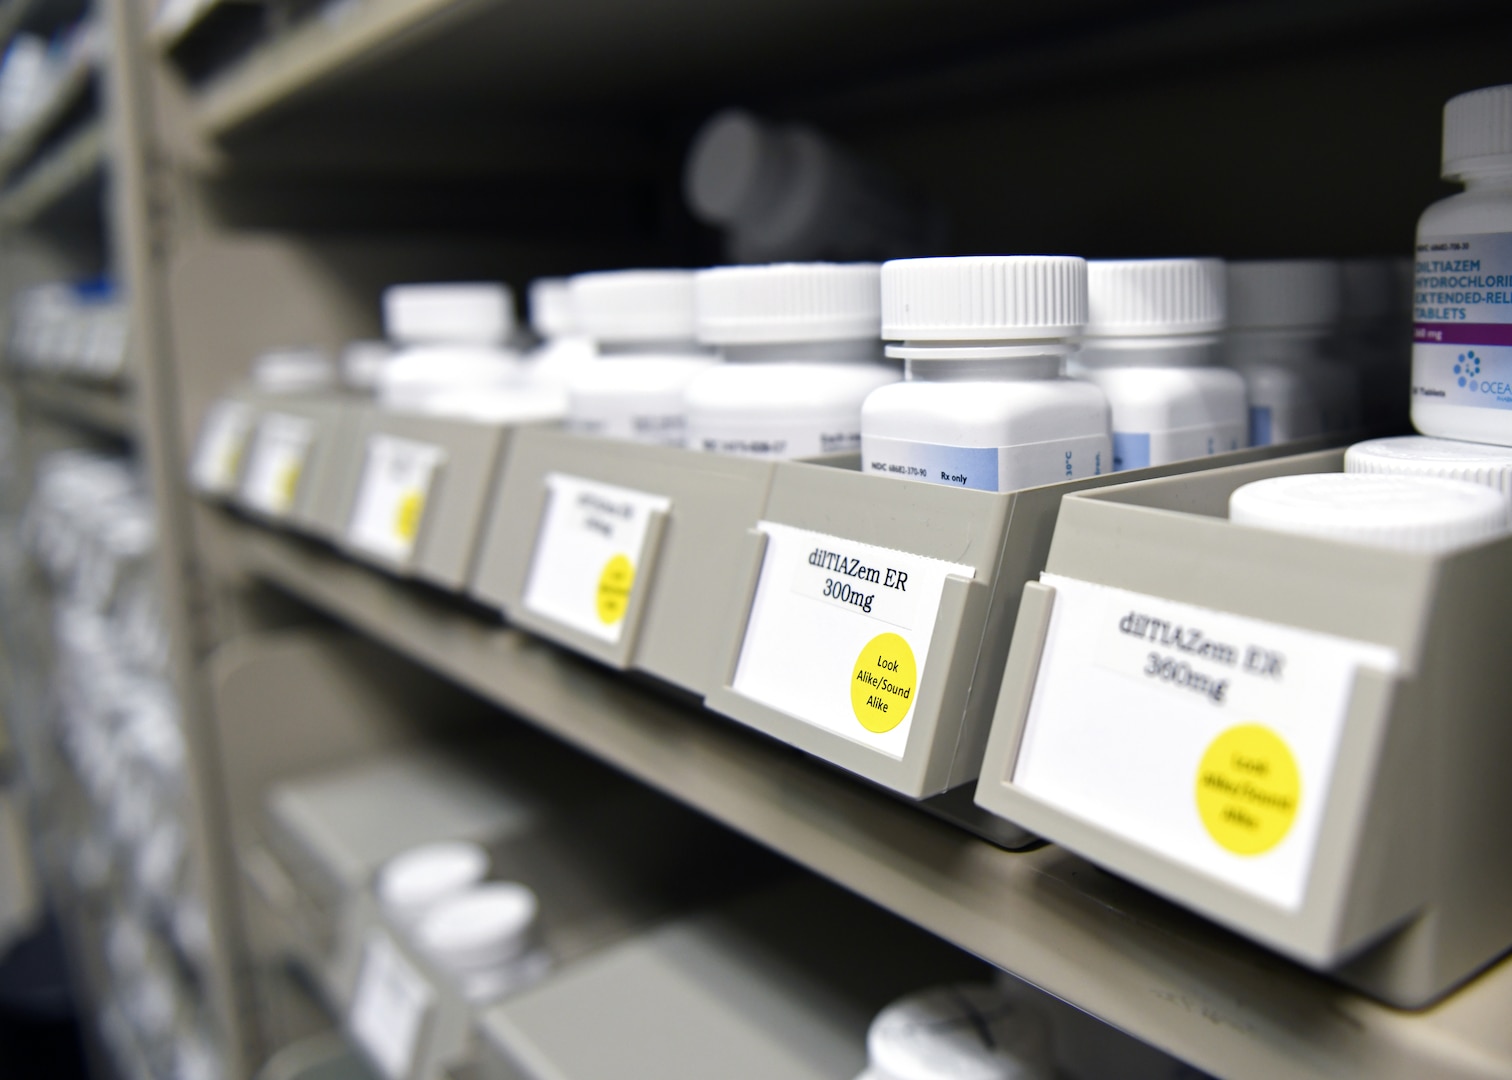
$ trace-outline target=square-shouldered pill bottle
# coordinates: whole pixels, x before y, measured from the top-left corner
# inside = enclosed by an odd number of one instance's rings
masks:
[[[880,267],[874,263],[808,263],[723,267],[698,272],[695,277],[699,340],[719,349],[724,362],[701,372],[686,388],[689,448],[771,459],[803,458],[860,451],[862,404],[871,392],[901,378],[901,366],[884,360],[880,338]]]
[[[1359,376],[1337,357],[1338,328],[1342,309],[1342,270],[1337,260],[1299,259],[1228,262],[1228,300],[1229,328],[1225,338],[1225,361],[1244,377],[1250,409],[1250,444],[1265,446],[1331,433],[1355,431],[1363,424]]]
[[[1063,370],[1088,317],[1086,261],[1078,257],[1025,255],[914,259],[886,262],[882,269],[882,334],[890,357],[905,361],[905,381],[878,388],[865,401],[862,412],[862,466],[866,472],[957,487],[1004,492],[1110,472],[1113,464],[1107,396],[1093,383],[1066,377]]]
[[[1112,416],[1113,469],[1117,471],[1181,461],[1240,449],[1249,445],[1249,418],[1244,380],[1237,372],[1221,365],[1220,342],[1226,319],[1226,280],[1222,259],[1105,260],[1088,262],[1089,319],[1080,352],[1072,359],[1071,372],[1099,386],[1107,396]]]
[[[1432,204],[1419,219],[1415,260],[1411,419],[1422,434],[1451,439],[1512,445],[1512,84],[1469,92],[1449,100],[1444,109],[1442,177],[1465,185],[1465,191]]]
[[[489,423],[516,423],[561,419],[566,410],[566,394],[530,385],[517,352],[507,345],[515,325],[512,293],[505,284],[494,282],[392,285],[383,295],[385,334],[395,347],[394,355],[375,372],[376,394],[380,406],[392,410]]]
[[[568,428],[574,433],[681,447],[686,437],[685,389],[693,379],[718,360],[715,354],[697,342],[693,271],[671,269],[609,271],[580,274],[568,280],[572,307],[580,329],[595,343],[600,359],[577,370],[568,382]]]

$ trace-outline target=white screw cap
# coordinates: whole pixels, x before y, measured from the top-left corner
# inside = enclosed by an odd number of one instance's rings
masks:
[[[394,355],[394,350],[387,341],[375,340],[354,340],[343,346],[340,361],[341,380],[349,387],[369,392],[377,386],[382,372]]]
[[[1480,484],[1493,488],[1512,501],[1512,448],[1419,436],[1404,436],[1371,440],[1353,445],[1345,453],[1345,471],[1351,473],[1427,476]]]
[[[457,970],[473,971],[503,964],[522,954],[532,942],[532,932],[540,907],[535,893],[525,885],[513,882],[488,882],[451,895],[433,906],[415,927],[416,939],[424,949],[442,963]]]
[[[375,885],[380,903],[402,921],[413,921],[440,900],[482,881],[489,869],[489,856],[481,845],[467,841],[445,841],[418,846],[391,858],[381,869]]]
[[[1232,330],[1330,327],[1339,321],[1342,304],[1342,273],[1338,261],[1319,259],[1232,262],[1227,264],[1228,318]]]
[[[696,336],[693,272],[684,270],[626,270],[581,274],[569,279],[570,296],[580,330],[595,341],[612,344],[671,342],[692,342]]]
[[[868,1068],[857,1080],[1051,1080],[1053,1073],[1048,1026],[1043,1018],[1010,999],[990,984],[962,984],[935,988],[905,997],[884,1009],[873,1021],[867,1036]]]
[[[1245,525],[1411,551],[1443,551],[1495,537],[1507,530],[1509,507],[1505,497],[1485,486],[1461,481],[1416,476],[1327,473],[1276,477],[1247,484],[1231,493],[1229,509],[1230,521]]]
[[[895,260],[883,264],[881,273],[882,339],[912,341],[1005,341],[1067,338],[1079,335],[1087,319],[1087,273],[1085,260],[1078,257],[1025,255],[950,257]]]
[[[1500,160],[1512,155],[1512,85],[1503,85],[1460,94],[1445,104],[1444,113],[1441,175],[1447,180],[1460,180],[1486,168],[1507,164]]]
[[[1087,263],[1088,291],[1088,319],[1085,333],[1090,337],[1161,336],[1212,334],[1222,330],[1226,322],[1226,272],[1223,260],[1214,258],[1180,258],[1176,259],[1096,260]]]
[[[391,286],[383,292],[384,333],[390,340],[405,344],[447,343],[501,345],[507,341],[514,328],[513,297],[507,285],[495,282],[408,284]]]
[[[577,320],[573,310],[568,280],[564,278],[538,278],[531,282],[528,291],[529,320],[532,330],[541,337],[548,340],[570,336],[578,332]]]
[[[290,394],[314,392],[331,388],[336,382],[336,369],[330,357],[324,350],[316,348],[276,349],[259,355],[253,362],[252,377],[256,389],[273,394]]]
[[[718,345],[876,340],[880,330],[880,265],[873,263],[796,263],[759,266],[730,266],[700,271],[694,274],[699,340]]]
[[[743,110],[731,108],[714,115],[700,128],[688,153],[683,177],[684,195],[695,216],[707,224],[722,225],[758,215],[775,201],[788,178],[789,164],[782,133]]]

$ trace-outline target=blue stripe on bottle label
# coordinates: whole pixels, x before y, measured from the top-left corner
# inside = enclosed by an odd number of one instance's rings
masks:
[[[1251,406],[1249,411],[1250,425],[1250,447],[1260,447],[1273,445],[1272,412],[1270,406]]]
[[[1122,471],[1150,466],[1151,461],[1151,438],[1149,433],[1119,432],[1115,431],[1112,435],[1113,455],[1113,472]]]

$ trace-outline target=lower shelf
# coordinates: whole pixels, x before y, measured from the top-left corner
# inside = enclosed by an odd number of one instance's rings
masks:
[[[134,410],[129,390],[120,384],[91,382],[57,377],[38,373],[22,373],[12,376],[12,384],[19,392],[20,399],[24,406],[75,425],[117,438],[131,439],[135,434]]]
[[[713,714],[493,621],[445,595],[387,577],[302,540],[246,525],[237,527],[248,571],[587,752],[851,890],[1168,1053],[1221,1077],[1512,1078],[1512,962],[1503,962],[1433,1009],[1413,1013],[1391,1010],[1280,958],[1051,846],[1027,853],[1008,853]]]
[[[103,173],[105,158],[105,132],[101,123],[93,122],[85,125],[42,158],[0,198],[0,224],[15,228],[31,225],[60,205],[69,195]]]

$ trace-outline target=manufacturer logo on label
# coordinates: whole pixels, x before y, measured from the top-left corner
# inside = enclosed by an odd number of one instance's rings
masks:
[[[1472,349],[1459,355],[1454,368],[1454,373],[1458,378],[1457,382],[1460,387],[1473,391],[1477,389],[1476,383],[1470,380],[1479,375],[1481,370],[1481,360]]]

